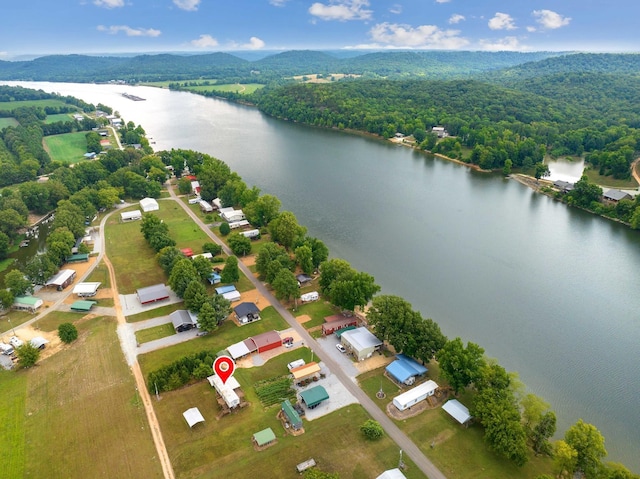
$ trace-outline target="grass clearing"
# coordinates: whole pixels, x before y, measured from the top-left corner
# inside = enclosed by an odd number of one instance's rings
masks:
[[[91,273],[87,278],[85,282],[101,282],[100,288],[110,288],[110,277],[108,269],[104,262],[101,262]]]
[[[82,313],[72,312],[54,311],[56,310],[50,312],[45,316],[36,322],[34,326],[43,331],[49,332],[56,331],[59,325],[65,323],[74,323],[84,317]]]
[[[69,133],[44,137],[44,142],[52,160],[69,164],[81,161],[87,150],[86,132],[77,132],[75,133]]]
[[[217,420],[218,409],[213,388],[205,380],[182,389],[162,394],[162,400],[154,403],[173,465],[179,478],[246,478],[248,471],[268,471],[268,477],[296,477],[295,465],[312,457],[322,470],[339,473],[343,477],[368,479],[396,466],[398,461],[398,448],[387,436],[376,442],[365,441],[358,427],[370,418],[360,405],[352,405],[310,422],[304,421],[305,433],[299,437],[288,436],[276,417],[278,406],[266,408],[262,406],[252,385],[260,381],[287,373],[286,364],[300,356],[300,350],[289,352],[271,359],[264,366],[237,369],[235,374],[251,406]],[[254,450],[251,441],[252,434],[267,427],[274,431],[278,441],[272,446],[260,452]],[[182,416],[182,411],[197,406],[206,420],[190,430]],[[411,479],[424,477],[410,461],[406,461],[409,467],[405,474]]]
[[[13,127],[19,126],[19,122],[14,118],[12,117],[8,117],[10,118],[0,118],[0,130],[6,127],[12,126]]]
[[[5,270],[11,266],[15,260],[15,258],[7,258],[1,261],[0,262],[0,272],[4,271]]]
[[[415,417],[395,422],[449,479],[479,479],[483,478],[508,479],[526,479],[543,474],[552,474],[553,470],[552,459],[545,457],[536,457],[531,453],[527,464],[521,468],[498,456],[488,448],[483,438],[484,434],[482,427],[476,424],[466,428],[461,426],[439,407],[434,409],[427,410]],[[383,375],[384,367],[358,376],[358,383],[367,394],[383,411],[391,400],[401,392],[400,388]],[[439,370],[436,364],[430,363],[428,377],[438,382]],[[470,396],[462,395],[459,399],[464,405],[471,406]],[[378,399],[375,394],[382,388],[386,395],[385,399]]]
[[[257,90],[263,88],[263,84],[252,83],[248,84],[240,84],[236,83],[234,84],[220,84],[206,85],[200,84],[196,86],[189,86],[185,87],[186,90],[197,93],[206,92],[213,92],[217,91],[222,92],[230,92],[239,93],[244,95],[253,93]]]
[[[10,310],[9,312],[1,316],[0,317],[0,332],[5,333],[33,318],[35,315],[26,311],[22,311]]]
[[[10,434],[1,434],[0,441],[4,451],[13,451],[6,455],[0,477],[39,477],[58,478],[81,477],[131,477],[133,470],[136,477],[162,478],[162,472],[148,427],[144,410],[135,389],[135,384],[115,336],[116,323],[113,318],[99,317],[79,324],[79,339],[30,370],[2,373],[3,393],[0,397],[0,418],[12,418],[7,422],[3,420],[3,425],[10,424]]]
[[[161,325],[141,330],[135,332],[137,343],[142,344],[151,341],[174,335],[176,333],[172,323],[167,323]]]
[[[321,325],[325,322],[324,318],[331,315],[338,314],[340,310],[326,301],[317,301],[299,305],[295,314],[296,316],[307,315],[312,319],[302,324],[307,329]]]
[[[65,122],[72,121],[73,119],[71,115],[67,113],[61,113],[59,114],[47,115],[46,120],[45,118],[45,123],[48,124],[59,122]]]
[[[590,182],[606,187],[622,189],[634,189],[638,188],[638,184],[632,176],[628,179],[616,179],[611,176],[606,176],[600,175],[598,171],[590,168],[585,168],[583,174],[587,176]]]
[[[184,309],[184,303],[182,302],[181,302],[163,306],[132,315],[126,317],[127,322],[133,323],[167,315],[179,309]]]
[[[30,100],[18,101],[0,102],[0,111],[10,111],[20,107],[39,107],[43,108],[48,107],[68,107],[69,105],[60,100],[52,99],[45,99],[41,100]]]

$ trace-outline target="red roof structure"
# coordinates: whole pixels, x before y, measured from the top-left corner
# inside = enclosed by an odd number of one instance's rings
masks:
[[[322,325],[322,331],[323,335],[329,335],[335,332],[350,326],[357,326],[358,320],[355,316],[348,318],[343,317],[337,321],[327,322]]]
[[[256,352],[261,353],[282,346],[282,341],[279,334],[275,331],[269,331],[259,335],[248,338],[244,342],[248,349],[252,352]]]
[[[186,257],[192,257],[193,255],[194,254],[192,249],[190,248],[184,248],[180,250]]]
[[[354,316],[346,316],[342,314],[335,314],[337,315],[328,316],[324,318],[325,322],[330,323],[332,322],[344,320],[346,318],[350,318]]]

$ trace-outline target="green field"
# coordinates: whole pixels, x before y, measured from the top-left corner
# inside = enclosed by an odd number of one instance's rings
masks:
[[[127,322],[137,322],[168,315],[173,312],[179,309],[184,309],[184,305],[183,301],[178,303],[175,303],[148,310],[134,315],[127,316],[126,318]]]
[[[606,187],[622,189],[634,189],[638,188],[638,184],[632,176],[628,179],[616,179],[611,176],[603,176],[599,174],[597,170],[586,168],[583,173],[583,174],[587,176],[590,182]]]
[[[19,125],[18,121],[11,117],[7,118],[0,118],[0,130],[1,130],[6,127],[10,126],[14,126],[14,127]],[[3,104],[1,103],[0,103],[1,106]]]
[[[0,450],[4,451],[0,478],[42,477],[53,478],[88,477],[129,477],[162,478],[162,472],[148,426],[144,409],[138,396],[133,379],[116,339],[116,324],[113,318],[100,317],[76,323],[80,334],[78,340],[45,360],[41,360],[35,368],[23,371],[0,372],[0,381],[3,393],[0,397],[0,422],[3,426],[0,436]]]
[[[313,421],[303,421],[305,433],[296,437],[287,434],[277,418],[278,406],[263,408],[252,385],[258,381],[287,373],[286,364],[300,356],[300,351],[292,351],[271,359],[263,366],[236,370],[235,374],[250,405],[231,415],[216,419],[219,410],[213,389],[206,380],[179,390],[162,394],[160,401],[154,403],[171,459],[178,478],[246,478],[249,471],[264,471],[266,477],[299,477],[295,471],[296,464],[313,458],[322,470],[339,473],[342,478],[370,479],[389,469],[397,466],[399,455],[398,447],[386,436],[375,442],[365,441],[358,427],[370,418],[360,405],[350,405]],[[254,450],[251,440],[252,433],[271,427],[277,438],[276,444],[261,451]],[[195,405],[206,420],[190,429],[182,416],[182,412]],[[404,474],[409,478],[424,478],[423,474],[405,457],[408,468]]]
[[[71,115],[67,113],[63,113],[59,114],[47,115],[45,122],[47,124],[58,122],[63,122],[72,121],[73,119]]]
[[[44,100],[28,100],[22,101],[0,102],[0,110],[5,111],[13,110],[19,107],[43,107],[41,108],[50,107],[67,107],[68,105],[62,101],[54,99],[46,99]]]
[[[145,329],[138,331],[136,331],[135,336],[138,344],[140,344],[159,339],[170,336],[176,334],[175,330],[173,327],[172,323],[167,323],[161,325]]]
[[[311,317],[311,320],[302,324],[307,329],[321,325],[325,322],[324,318],[338,313],[340,312],[338,308],[325,301],[321,300],[299,305],[295,314],[296,316],[307,315]]]
[[[77,132],[58,135],[48,136],[44,138],[45,146],[53,161],[59,161],[65,163],[75,163],[82,160],[87,148],[86,132]]]
[[[232,92],[244,94],[249,94],[253,93],[257,90],[265,86],[262,84],[253,83],[249,84],[237,84],[203,85],[183,87],[188,91],[197,92],[209,92],[213,91],[228,92]]]

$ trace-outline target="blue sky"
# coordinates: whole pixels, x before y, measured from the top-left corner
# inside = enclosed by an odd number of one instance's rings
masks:
[[[0,60],[28,54],[106,53],[180,51],[288,50],[293,49],[331,50],[336,49],[408,49],[556,51],[640,51],[640,34],[636,31],[640,7],[638,0],[288,0],[4,0],[1,11],[4,19],[0,33]]]

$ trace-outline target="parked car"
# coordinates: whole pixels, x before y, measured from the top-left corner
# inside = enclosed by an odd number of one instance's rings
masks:
[[[303,359],[299,359],[288,363],[288,365],[287,366],[289,370],[291,370],[298,367],[303,366],[306,364],[304,360]]]
[[[14,353],[14,349],[11,345],[3,343],[0,343],[0,352],[5,355],[10,356]]]
[[[287,337],[282,340],[283,345],[287,348],[291,348],[293,345],[294,340],[293,337]]]
[[[18,348],[22,346],[24,343],[23,341],[16,336],[12,336],[11,338],[10,336],[9,342],[14,348]]]
[[[336,348],[342,353],[346,353],[346,349],[342,344],[338,343],[337,345],[336,343]]]

